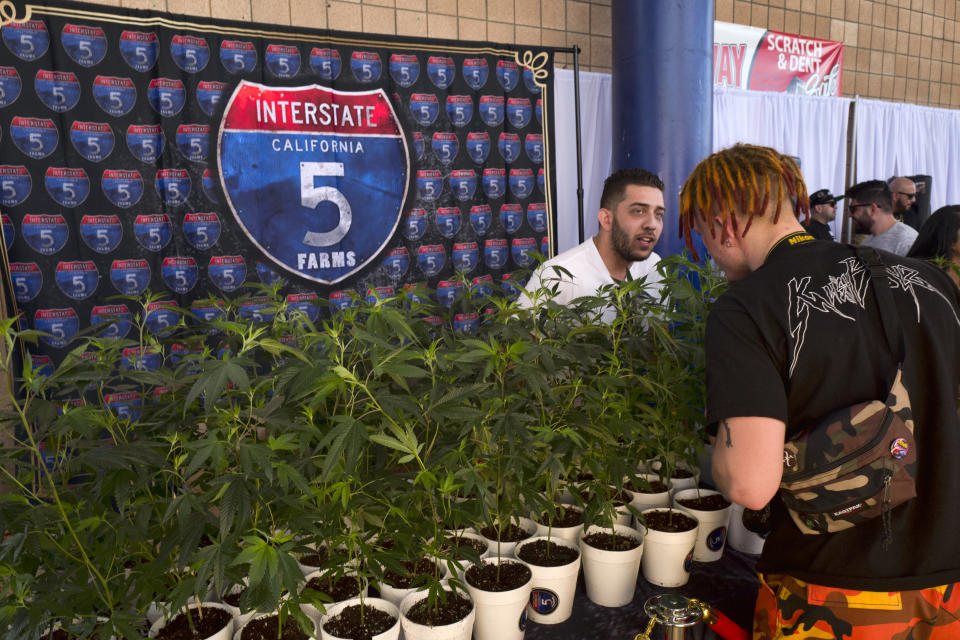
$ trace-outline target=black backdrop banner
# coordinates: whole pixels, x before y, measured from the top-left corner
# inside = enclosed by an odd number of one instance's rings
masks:
[[[204,318],[218,317],[222,300],[249,292],[244,284],[281,282],[284,297],[316,318],[327,299],[335,308],[365,297],[385,297],[422,283],[450,313],[448,320],[467,330],[478,321],[476,314],[456,314],[457,296],[512,288],[534,261],[533,252],[549,255],[554,222],[552,87],[553,51],[549,48],[401,38],[235,22],[66,2],[4,3],[0,71],[0,199],[3,225],[3,268],[9,304],[28,326],[48,333],[33,354],[35,367],[60,362],[78,333],[98,330],[107,337],[126,337],[137,309],[128,298],[150,291],[161,296],[146,312],[147,328],[158,333],[179,320],[171,304]],[[239,309],[241,317],[257,320],[259,309],[255,299]]]

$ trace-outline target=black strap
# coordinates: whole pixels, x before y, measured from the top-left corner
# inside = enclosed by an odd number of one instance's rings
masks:
[[[899,363],[903,362],[905,355],[905,348],[902,328],[900,322],[900,315],[895,305],[889,284],[886,266],[878,252],[873,247],[856,246],[850,245],[856,253],[859,259],[869,271],[874,287],[875,295],[880,313],[880,317],[886,339],[892,354],[896,356]]]

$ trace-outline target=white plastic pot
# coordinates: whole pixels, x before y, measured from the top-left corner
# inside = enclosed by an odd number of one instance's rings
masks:
[[[566,540],[576,544],[583,529],[583,523],[569,527],[551,527],[538,521],[536,521],[537,529],[536,535],[549,537],[554,540]],[[573,510],[582,513],[582,509],[572,504],[562,503],[561,505],[564,509]]]
[[[473,631],[473,640],[523,640],[527,619],[527,606],[532,588],[532,578],[522,585],[509,591],[494,592],[482,590],[470,584],[469,580],[463,581],[475,604],[476,616]],[[484,564],[496,564],[496,558],[491,557],[484,559]],[[509,559],[502,562],[509,563],[527,564],[515,559]]]
[[[614,535],[631,537],[640,542],[636,548],[622,551],[610,551],[590,546],[583,539],[593,533],[611,533],[610,528],[593,525],[586,529],[579,543],[581,553],[585,584],[588,598],[595,603],[607,607],[619,607],[630,603],[633,599],[642,556],[646,555],[644,551],[644,531],[621,525],[614,525]]]
[[[642,561],[643,576],[650,583],[665,587],[677,587],[687,583],[696,543],[699,526],[687,531],[679,532],[661,531],[647,526],[644,541],[646,549]],[[645,510],[644,516],[651,513],[669,511],[665,507]],[[692,514],[685,511],[684,515],[695,518]]]
[[[732,503],[720,510],[706,510],[694,509],[680,504],[678,500],[714,495],[722,495],[717,491],[702,489],[687,489],[674,494],[674,505],[688,513],[692,513],[699,522],[698,534],[693,559],[699,562],[712,562],[721,559],[726,540],[728,527],[732,508]]]
[[[232,640],[242,640],[242,638],[244,629],[251,621],[277,615],[276,611],[271,613],[254,614],[246,616],[246,618],[242,623],[237,622],[236,626],[237,628]],[[311,622],[316,626],[316,621],[311,618]],[[303,610],[302,605],[300,610]],[[303,613],[306,613],[305,609]]]
[[[380,582],[375,584],[382,598],[399,607],[404,598],[409,594],[423,589],[423,587],[419,587],[401,588],[395,587],[385,582]],[[439,580],[443,580],[447,578],[448,570],[445,563],[434,561],[439,570]]]
[[[498,554],[498,546],[500,558],[510,558],[514,557],[513,551],[518,542],[509,542],[503,541],[499,542],[495,539],[489,538],[481,532],[480,535],[488,542],[488,546],[490,550],[490,557],[496,558]],[[537,524],[533,519],[522,517],[512,517],[509,522],[518,526],[532,536],[537,534]]]
[[[314,605],[303,602],[301,608],[307,616],[311,618],[315,623],[320,621],[323,615]],[[304,587],[314,578],[319,578],[323,577],[323,573],[319,570],[305,576],[305,580],[301,589],[301,594]],[[365,599],[368,592],[368,583],[366,578],[361,578],[361,594]],[[325,608],[329,609],[334,603],[328,603]],[[354,576],[356,572],[350,572],[346,575]]]
[[[220,609],[230,613],[230,617],[226,624],[217,632],[203,639],[206,640],[231,640],[234,634],[236,622],[228,606],[217,602],[203,602],[201,603],[188,605],[191,610],[195,610],[199,606]],[[170,614],[162,616],[151,627],[149,633],[149,638],[155,638],[160,631],[172,620],[178,615],[186,611],[186,607]],[[197,615],[192,612],[191,615]]]
[[[681,464],[677,467],[693,473],[692,477],[686,478],[674,478],[672,477],[667,479],[668,484],[672,492],[679,491],[690,488],[696,488],[699,484],[700,474],[699,469],[693,468],[692,470],[687,464]],[[652,472],[659,472],[662,465],[660,461],[654,461],[651,466]]]
[[[476,606],[472,607],[470,612],[465,618],[447,625],[427,626],[409,620],[406,615],[413,606],[427,598],[427,592],[416,592],[408,595],[404,598],[399,607],[401,618],[401,626],[405,640],[470,640],[475,622],[476,614]],[[473,603],[472,598],[469,594],[459,590],[458,595],[468,598]]]
[[[240,628],[249,620],[256,615],[256,611],[252,611],[244,613],[237,607],[225,602],[221,603],[231,612],[236,622],[236,627]],[[238,593],[244,589],[245,585],[236,584],[227,592],[230,594]]]
[[[491,555],[490,545],[491,541],[477,533],[472,529],[467,529],[447,533],[447,538],[454,537],[478,541],[486,545],[486,550],[479,553],[481,560]],[[463,578],[462,574],[471,564],[469,560],[442,560],[448,579],[457,579],[462,582]],[[494,544],[494,554],[495,552],[495,542]]]
[[[365,607],[373,607],[394,616],[396,620],[392,627],[381,633],[373,636],[373,640],[398,640],[401,631],[399,609],[391,603],[380,598],[363,598],[362,602]],[[334,604],[327,608],[327,614],[323,616],[317,626],[318,631],[313,635],[323,640],[344,640],[339,637],[328,633],[323,626],[332,618],[339,614],[342,610],[349,606],[361,604],[361,598],[354,598]]]
[[[632,496],[630,504],[635,507],[638,511],[642,512],[647,509],[658,507],[669,507],[671,503],[670,492],[669,487],[663,491],[655,493],[647,493],[625,489],[624,490]],[[660,481],[659,476],[655,473],[646,473],[641,476],[651,483],[655,481]]]
[[[745,508],[737,503],[733,503],[731,511],[727,541],[727,545],[741,552],[753,555],[761,555],[766,538],[748,529],[744,524],[743,519]]]
[[[580,553],[576,543],[565,539],[555,538],[551,539],[544,536],[540,536],[518,543],[515,552],[519,556],[524,547],[538,541],[549,541],[553,544],[577,551],[577,558],[568,564],[560,566],[542,566],[527,562],[526,563],[533,573],[531,594],[527,611],[530,620],[542,624],[556,624],[566,621],[572,613],[578,575],[581,564]]]

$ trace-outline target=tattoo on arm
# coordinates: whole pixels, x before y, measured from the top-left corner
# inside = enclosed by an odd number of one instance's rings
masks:
[[[728,448],[732,448],[733,445],[731,435],[731,430],[727,421],[728,420],[721,420],[721,421],[726,433],[726,439],[725,446]]]

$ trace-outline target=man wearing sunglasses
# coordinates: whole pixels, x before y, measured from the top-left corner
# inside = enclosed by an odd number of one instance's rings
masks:
[[[897,255],[904,256],[908,252],[917,236],[917,231],[895,218],[893,214],[893,202],[891,190],[883,180],[872,180],[859,183],[850,188],[846,193],[848,213],[854,224],[853,232],[870,234],[861,244],[888,251]]]
[[[916,209],[918,194],[917,186],[912,179],[905,177],[897,177],[890,181],[890,187],[893,198],[893,212],[896,219],[914,228],[918,228],[919,222]]]

